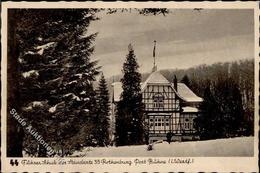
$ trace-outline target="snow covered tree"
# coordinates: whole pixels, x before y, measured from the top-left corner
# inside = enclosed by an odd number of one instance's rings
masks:
[[[18,76],[19,92],[16,96],[17,104],[21,109],[21,115],[43,136],[44,140],[64,156],[67,151],[72,151],[78,145],[85,145],[80,139],[84,136],[86,137],[88,134],[82,134],[75,139],[79,133],[80,129],[87,124],[91,124],[94,119],[96,108],[95,93],[92,84],[98,72],[97,62],[89,60],[94,49],[92,43],[94,41],[96,34],[89,34],[87,31],[90,22],[97,19],[95,16],[96,9],[55,9],[51,10],[47,9],[37,10],[30,9],[26,10],[16,10],[18,17],[15,22],[17,26],[15,34],[19,53],[11,60],[20,64],[12,68]],[[33,155],[40,156],[46,156],[44,149],[35,139],[31,138],[30,134],[26,134],[24,141],[24,150]],[[39,150],[34,150],[39,147]]]
[[[98,91],[97,95],[98,107],[97,118],[95,119],[95,123],[96,135],[97,141],[100,146],[104,146],[108,145],[109,141],[109,115],[110,107],[109,98],[109,94],[107,86],[107,83],[103,74],[103,72],[99,81]]]
[[[140,87],[141,79],[141,75],[138,71],[139,66],[136,59],[133,48],[130,43],[128,47],[129,52],[123,65],[123,78],[121,79],[123,91],[121,95],[121,99],[117,106],[116,127],[117,141],[117,145],[138,144],[143,143],[143,108],[141,90],[141,85]]]

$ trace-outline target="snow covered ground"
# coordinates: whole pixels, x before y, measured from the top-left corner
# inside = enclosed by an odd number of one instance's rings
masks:
[[[183,157],[187,156],[192,157],[201,157],[206,156],[210,157],[241,156],[253,156],[254,148],[254,137],[240,137],[238,138],[220,139],[214,140],[202,141],[180,142],[173,142],[169,144],[165,142],[154,145],[154,149],[150,151],[147,151],[147,145],[132,146],[112,147],[97,147],[93,148],[88,147],[79,152],[75,152],[72,156],[87,157],[143,157]]]

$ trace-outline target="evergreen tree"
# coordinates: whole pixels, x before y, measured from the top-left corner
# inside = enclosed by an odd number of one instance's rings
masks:
[[[19,52],[17,57],[11,60],[18,63],[18,69],[13,69],[18,75],[19,92],[16,96],[17,100],[17,104],[20,109],[18,110],[28,123],[35,127],[39,134],[43,136],[43,139],[59,152],[63,156],[69,153],[66,151],[73,151],[77,145],[83,145],[81,139],[82,135],[89,136],[86,134],[81,134],[76,140],[75,138],[79,133],[80,129],[93,121],[96,110],[95,93],[93,89],[92,83],[98,73],[97,62],[89,60],[94,49],[91,43],[94,41],[96,34],[92,34],[88,35],[87,29],[91,21],[96,20],[95,13],[96,9],[73,9],[35,10],[32,9],[28,10],[16,10],[20,17],[16,21],[17,26],[16,31],[17,44]],[[42,146],[27,133],[24,140],[24,150],[32,155],[41,156],[46,156],[46,152]],[[23,102],[18,101],[23,100]]]
[[[225,79],[227,80],[222,80],[218,81],[215,87],[215,96],[219,110],[219,116],[218,120],[220,125],[219,129],[221,129],[222,133],[220,137],[227,137],[239,135],[238,134],[241,129],[243,120],[244,111],[242,103],[242,97],[237,84],[230,78]]]
[[[108,133],[109,127],[109,111],[110,107],[109,100],[109,91],[108,93],[107,83],[103,74],[103,72],[99,81],[98,92],[97,96],[98,104],[98,112],[95,125],[96,125],[96,134],[98,142],[99,145],[104,146],[108,145],[109,141],[109,131]]]
[[[7,57],[8,55],[7,62],[7,108],[8,112],[7,119],[7,157],[22,157],[23,146],[22,145],[23,143],[24,131],[22,127],[9,113],[10,110],[14,109],[18,112],[20,111],[17,97],[19,92],[18,89],[18,75],[17,71],[18,65],[18,58],[19,54],[18,43],[16,35],[17,31],[17,19],[19,19],[19,15],[16,10],[8,10],[8,34]]]
[[[217,103],[213,94],[210,88],[210,86],[207,86],[205,89],[203,97],[203,102],[200,106],[201,113],[199,115],[194,121],[195,121],[195,127],[201,138],[202,139],[213,139],[218,137],[219,135],[219,128],[221,127],[217,127],[217,117],[219,116],[219,112]]]
[[[143,143],[143,108],[141,90],[141,85],[140,87],[141,79],[141,75],[138,71],[139,66],[137,63],[133,48],[132,48],[131,43],[128,47],[129,52],[123,65],[123,78],[121,79],[123,91],[121,95],[121,99],[117,106],[116,127],[116,131],[117,145],[138,144]]]

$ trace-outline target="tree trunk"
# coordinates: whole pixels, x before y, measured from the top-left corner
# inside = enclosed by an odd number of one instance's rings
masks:
[[[22,157],[23,144],[23,140],[24,132],[20,124],[10,115],[9,111],[12,109],[16,109],[16,110],[19,115],[19,101],[18,94],[19,96],[18,85],[18,76],[17,72],[19,51],[17,46],[16,33],[16,29],[17,25],[16,20],[18,19],[16,16],[16,10],[12,9],[13,10],[8,10],[8,42],[7,69],[7,122],[7,157]]]
[[[39,145],[38,156],[39,157],[46,157],[47,155],[47,151],[45,147],[41,145]]]

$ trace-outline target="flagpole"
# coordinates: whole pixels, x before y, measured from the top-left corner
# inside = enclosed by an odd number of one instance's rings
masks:
[[[154,47],[153,52],[154,64],[154,69],[155,67],[155,54],[156,44],[156,40],[154,40]]]

